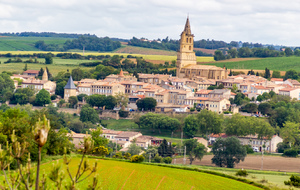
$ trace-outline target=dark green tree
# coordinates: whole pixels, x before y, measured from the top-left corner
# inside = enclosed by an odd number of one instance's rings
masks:
[[[194,115],[190,115],[186,117],[184,121],[184,126],[183,130],[186,136],[190,137],[194,137],[197,132],[199,129],[198,124],[198,120],[196,116]]]
[[[68,100],[68,101],[70,104],[70,108],[73,108],[77,105],[78,101],[77,96],[70,96]]]
[[[74,69],[73,69],[71,73],[72,77],[74,81],[79,81],[84,78],[84,73],[82,69],[78,68]]]
[[[50,53],[46,55],[45,58],[45,64],[53,64],[53,58],[51,54]]]
[[[105,106],[105,101],[106,97],[107,96],[98,94],[95,94],[88,96],[86,102],[92,106],[93,107],[97,107],[99,108]]]
[[[45,106],[47,104],[51,103],[51,100],[50,93],[44,89],[41,89],[36,95],[35,103],[40,106]]]
[[[77,97],[78,101],[83,101],[83,99],[87,100],[85,99],[89,96],[85,94],[81,94],[77,95]]]
[[[299,77],[298,74],[296,70],[291,69],[291,70],[286,71],[284,78],[284,80],[291,79],[295,79],[296,81]]]
[[[287,49],[286,47],[284,51],[286,56],[292,56],[293,54],[293,52],[291,48],[287,47]]]
[[[95,124],[95,123],[99,122],[99,117],[95,109],[94,109],[88,105],[84,105],[81,110],[80,113],[80,120],[83,122],[90,122]]]
[[[62,81],[58,83],[57,83],[55,91],[55,94],[58,95],[63,98],[64,96],[64,87],[66,86],[67,82],[66,81]]]
[[[225,60],[226,58],[222,52],[223,51],[217,50],[214,52],[214,60],[217,61],[221,60]]]
[[[280,71],[273,71],[272,76],[272,78],[281,78],[281,76]]]
[[[158,154],[163,157],[172,157],[175,152],[174,153],[174,148],[172,146],[170,142],[169,145],[167,141],[165,138],[158,148]]]
[[[245,161],[244,160],[247,154],[246,149],[240,142],[238,138],[234,137],[230,137],[226,138],[218,138],[214,143],[212,149],[212,154],[213,152],[214,156],[212,159],[212,163],[220,167],[234,168],[235,164],[237,164],[241,161]]]
[[[105,108],[111,110],[115,108],[113,107],[115,107],[117,102],[115,97],[110,95],[106,97],[105,96],[104,105],[105,103]]]
[[[186,152],[190,161],[190,166],[194,160],[197,159],[201,160],[205,154],[206,152],[206,147],[202,144],[196,141],[198,140],[195,139],[189,139],[184,141],[184,146],[186,146]]]
[[[258,111],[258,107],[257,104],[253,103],[249,103],[244,106],[244,110],[249,113],[256,113]]]
[[[146,111],[150,110],[150,111],[154,110],[157,104],[157,102],[154,98],[148,97],[141,99],[136,102],[138,103],[136,103],[139,110],[143,110]]]

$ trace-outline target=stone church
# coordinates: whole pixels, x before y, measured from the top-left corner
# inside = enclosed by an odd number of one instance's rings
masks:
[[[191,32],[190,22],[188,17],[187,19],[184,30],[181,34],[180,44],[180,48],[178,52],[177,53],[177,73],[176,73],[178,78],[187,78],[192,79],[196,77],[201,77],[209,79],[216,79],[214,80],[222,79],[226,79],[228,75],[227,70],[219,67],[207,65],[197,65],[196,56],[194,51],[193,50],[194,40],[194,36]]]

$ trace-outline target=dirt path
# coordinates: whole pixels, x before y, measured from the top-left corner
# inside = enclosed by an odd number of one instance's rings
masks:
[[[300,158],[287,158],[279,156],[264,156],[263,161],[263,170],[279,171],[292,172],[300,172]],[[261,170],[262,158],[260,155],[249,155],[245,158],[244,162],[240,162],[235,168],[239,168]],[[193,164],[198,165],[200,165],[215,166],[215,165],[211,163],[211,158],[212,160],[213,155],[205,155],[201,161],[197,160],[193,162]],[[183,162],[183,158],[178,158],[180,159],[176,159],[176,164],[182,164]],[[188,165],[189,161],[189,160],[185,161]],[[173,162],[174,164],[174,159]]]

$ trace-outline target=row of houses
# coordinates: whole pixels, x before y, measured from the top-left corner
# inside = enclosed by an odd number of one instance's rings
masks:
[[[265,138],[261,139],[258,138],[258,135],[248,135],[246,136],[237,137],[240,141],[241,145],[249,145],[253,148],[254,148],[260,152],[262,151],[271,152],[277,152],[277,144],[283,142],[283,139],[277,135],[273,135],[270,139]],[[218,138],[225,138],[229,137],[224,133],[220,133],[222,134],[211,134],[209,135],[209,139],[207,140],[203,138],[198,137],[194,137],[198,142],[203,144],[207,148],[208,152],[210,152],[210,148],[208,146],[213,144]]]
[[[134,143],[138,146],[142,148],[146,148],[146,149],[150,146],[156,146],[160,145],[163,140],[163,139],[155,137],[142,135],[140,132],[124,131],[118,131],[106,129],[103,129],[102,132],[104,132],[100,135],[106,138],[110,141],[115,143],[121,146],[122,149],[119,151],[127,151],[130,144]],[[72,137],[72,141],[76,148],[81,148],[81,142],[83,142],[84,137],[90,134],[86,134],[76,133],[73,132],[67,135],[70,137]]]
[[[150,146],[158,146],[162,143],[163,139],[151,136],[147,136],[143,135],[139,132],[123,131],[118,131],[106,129],[103,129],[101,135],[111,141],[120,145],[122,149],[119,151],[127,151],[130,144],[134,143],[138,146],[146,149]],[[253,148],[256,148],[259,152],[263,151],[270,152],[277,152],[277,144],[283,142],[283,139],[277,135],[273,135],[272,138],[268,139],[267,138],[259,139],[257,135],[246,135],[248,136],[237,137],[240,141],[242,145],[249,145]],[[208,140],[198,137],[194,137],[198,142],[203,144],[207,149],[209,153],[210,151],[209,145],[211,145],[219,138],[225,138],[229,137],[224,133],[219,134],[210,134]],[[90,134],[82,134],[73,132],[68,134],[69,137],[72,137],[72,142],[76,148],[81,148],[83,140],[85,136]]]

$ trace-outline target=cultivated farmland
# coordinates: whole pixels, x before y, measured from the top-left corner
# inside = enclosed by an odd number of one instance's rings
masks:
[[[212,190],[221,189],[236,189],[251,190],[260,189],[260,188],[250,185],[234,180],[210,174],[199,172],[156,166],[108,160],[94,159],[89,159],[88,162],[92,165],[96,160],[98,163],[98,168],[97,173],[99,177],[99,182],[103,190],[104,189],[122,189],[127,190],[136,189],[141,189],[145,190],[160,189],[166,190],[173,189],[183,190],[198,189]],[[71,173],[74,174],[80,158],[73,158],[70,165]],[[89,184],[91,184],[92,178],[92,176],[77,187],[80,189],[84,189]],[[53,163],[48,163],[41,166],[42,172],[44,169],[47,174]],[[52,189],[55,185],[49,180]],[[59,163],[63,163],[61,159]],[[66,179],[68,179],[66,174]]]
[[[225,64],[225,66],[229,69],[246,69],[251,70],[249,69],[260,70],[264,70],[266,67],[271,70],[286,71],[292,69],[293,69],[299,72],[300,70],[300,57],[292,56],[290,57],[285,57],[265,58],[255,58],[237,59],[240,61],[235,61],[229,62],[225,61],[221,61],[210,63],[206,63],[204,64],[211,65],[215,65],[221,67]]]

